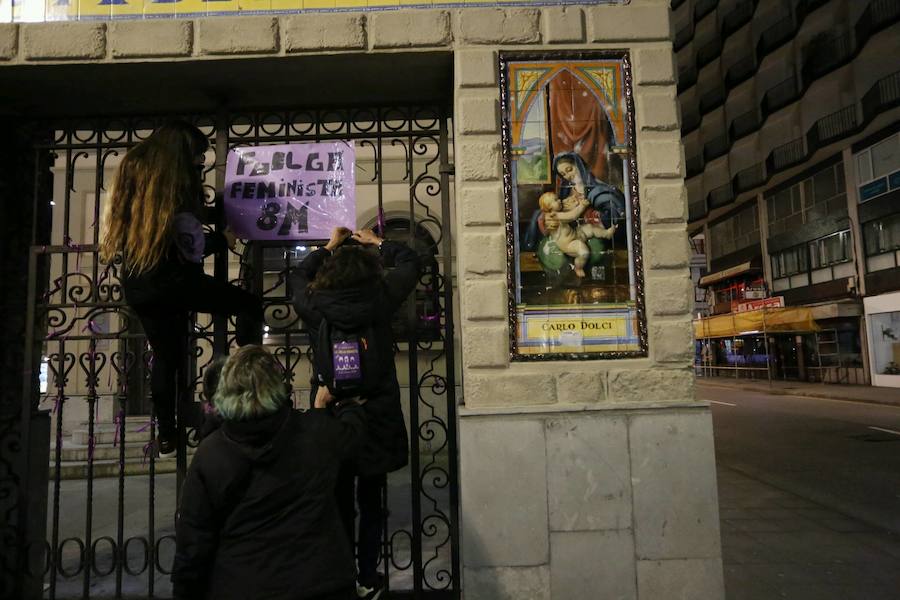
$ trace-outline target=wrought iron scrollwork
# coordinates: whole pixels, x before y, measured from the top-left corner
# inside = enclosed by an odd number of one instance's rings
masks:
[[[122,287],[123,267],[120,257],[107,265],[98,260],[98,218],[104,191],[111,188],[113,170],[129,148],[147,138],[163,118],[128,117],[49,124],[52,136],[41,142],[64,178],[64,193],[55,199],[54,218],[65,222],[53,229],[51,245],[31,249],[38,260],[28,285],[43,291],[35,300],[34,343],[40,347],[46,383],[40,406],[51,410],[53,431],[50,456],[49,529],[46,543],[34,546],[31,572],[45,575],[48,596],[121,597],[127,587],[142,586],[142,596],[166,596],[169,588],[159,588],[158,576],[170,573],[174,542],[171,530],[174,505],[164,511],[160,508],[172,495],[172,464],[158,460],[149,443],[157,433],[149,395],[153,356],[139,322],[127,306]],[[377,199],[377,224],[383,229],[398,226],[427,262],[396,348],[398,359],[414,366],[408,381],[414,471],[403,472],[404,485],[389,490],[389,505],[414,504],[413,519],[401,523],[389,518],[380,561],[390,584],[423,599],[431,592],[459,592],[459,574],[456,556],[455,443],[452,318],[449,259],[449,192],[441,165],[447,163],[447,120],[442,107],[391,107],[243,112],[222,116],[186,116],[210,138],[213,161],[204,168],[206,205],[216,205],[216,169],[226,161],[217,151],[242,145],[353,140],[357,147],[358,185],[368,185]],[[297,407],[307,407],[312,357],[308,337],[292,305],[290,272],[301,256],[293,245],[275,247],[249,242],[230,254],[229,266],[235,270],[215,273],[263,296],[267,343],[281,366]],[[194,320],[185,399],[199,401],[203,373],[214,357],[234,345],[234,323],[204,317]],[[0,416],[0,508],[10,491],[6,474],[12,472],[5,450],[18,444],[17,430]],[[185,452],[200,444],[198,427],[182,424]],[[103,529],[94,517],[100,506],[115,513],[114,526]],[[75,523],[69,488],[78,490],[86,501]],[[70,447],[85,453],[77,466],[63,456]],[[9,531],[0,531],[0,548],[12,543]],[[83,433],[84,448],[72,443],[76,429]],[[80,475],[80,482],[66,482],[64,473]],[[184,462],[175,467],[177,482],[184,475]],[[86,194],[92,197],[89,211],[81,203]],[[99,484],[101,476],[111,477],[111,484]],[[147,511],[134,518],[139,504]],[[80,221],[79,209],[91,213]],[[393,203],[386,218],[384,203]]]

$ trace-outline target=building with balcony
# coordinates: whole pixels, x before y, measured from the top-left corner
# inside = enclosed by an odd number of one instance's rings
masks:
[[[707,317],[734,315],[766,305],[765,311],[793,311],[794,319],[767,331],[743,330],[740,317],[698,346],[698,354],[715,375],[734,368],[752,376],[900,386],[900,130],[900,1],[890,0],[673,0],[671,4],[682,134],[685,151],[690,235],[704,241],[708,271],[697,283],[708,304]]]

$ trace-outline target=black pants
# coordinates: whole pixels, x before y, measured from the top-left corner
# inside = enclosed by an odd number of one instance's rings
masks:
[[[181,269],[176,271],[126,278],[123,284],[126,300],[139,318],[153,351],[153,362],[151,372],[151,391],[160,433],[171,435],[175,430],[176,398],[183,398],[189,381],[187,370],[190,312],[201,312],[219,316],[236,316],[236,340],[239,345],[262,342],[263,311],[261,299],[245,290],[192,269]]]
[[[375,575],[380,554],[383,531],[383,523],[386,513],[383,500],[386,483],[386,474],[366,475],[357,474],[351,464],[344,464],[339,473],[336,488],[336,502],[352,548],[355,543],[360,581],[369,581]],[[354,535],[356,510],[354,504],[359,506],[359,521],[358,538]],[[355,484],[355,503],[354,500],[354,482]]]

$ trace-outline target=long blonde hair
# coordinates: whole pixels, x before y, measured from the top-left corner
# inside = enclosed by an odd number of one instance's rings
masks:
[[[208,149],[208,140],[195,126],[182,122],[175,122],[162,126],[147,139],[128,151],[120,164],[114,181],[112,193],[106,207],[104,223],[105,230],[100,249],[100,259],[109,264],[117,254],[122,252],[128,274],[138,274],[154,269],[169,249],[174,240],[173,223],[176,212],[191,212],[197,214],[202,207],[202,183],[195,160]]]

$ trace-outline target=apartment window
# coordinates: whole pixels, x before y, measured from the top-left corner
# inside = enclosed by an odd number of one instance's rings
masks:
[[[860,203],[884,194],[892,190],[900,188],[900,134],[894,134],[889,137],[856,154],[859,185]]]
[[[775,235],[799,226],[803,224],[803,210],[800,187],[798,183],[767,198],[767,218],[769,226],[769,235]]]
[[[831,266],[851,260],[850,239],[849,230],[829,235],[814,241],[809,244],[810,256],[810,266],[813,270]]]
[[[867,270],[871,272],[900,266],[900,214],[896,214],[863,224],[863,234],[867,266]]]
[[[759,223],[755,203],[750,203],[746,208],[721,222],[711,225],[710,230],[709,250],[713,258],[717,258],[759,243]]]
[[[822,169],[812,176],[788,188],[775,193],[767,197],[767,218],[769,226],[769,235],[775,235],[789,231],[826,217],[839,217],[847,215],[845,175],[842,163],[837,163]]]
[[[803,182],[804,190],[804,222],[809,223],[828,216],[846,216],[848,212],[843,164],[839,163],[823,169]]]
[[[808,268],[806,251],[806,247],[801,245],[793,247],[773,255],[772,256],[772,263],[773,275],[775,279],[787,277],[801,273],[807,272]]]
[[[828,235],[804,244],[800,244],[771,255],[773,278],[773,288],[776,292],[851,276],[855,274],[855,268],[852,262],[852,241],[849,229]]]

